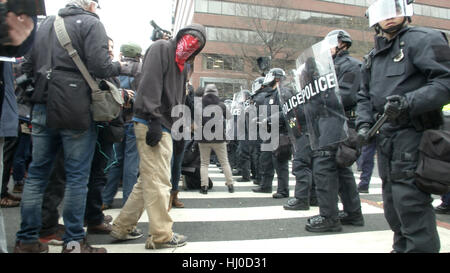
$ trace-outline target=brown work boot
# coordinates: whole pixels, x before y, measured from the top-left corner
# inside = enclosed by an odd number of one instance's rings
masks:
[[[95,248],[91,246],[88,244],[86,239],[81,240],[80,242],[76,241],[72,241],[67,244],[63,246],[62,253],[107,253],[107,250],[104,248]]]
[[[27,244],[20,242],[16,242],[16,244],[14,249],[14,253],[48,253],[49,249],[47,244],[44,244],[38,241],[38,242]]]
[[[88,225],[87,232],[91,234],[109,234],[112,230],[112,225],[108,223],[104,222],[100,223],[102,224],[96,225]]]
[[[171,201],[169,207],[174,206],[172,207],[180,208],[184,208],[184,203],[183,203],[178,199],[178,195],[179,191],[174,191],[176,192],[171,193]]]

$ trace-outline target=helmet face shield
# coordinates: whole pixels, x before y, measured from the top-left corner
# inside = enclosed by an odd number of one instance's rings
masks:
[[[256,79],[255,79],[252,85],[252,93],[254,93],[260,89],[262,88],[263,84],[265,78],[264,77],[260,77]]]
[[[333,34],[326,37],[325,38],[324,40],[326,44],[329,48],[334,48],[338,47],[339,44],[338,37],[339,34],[337,33],[335,34]]]
[[[259,82],[254,82],[252,85],[252,91],[253,93],[259,90],[260,88],[261,90],[262,84]]]
[[[275,77],[273,73],[269,72],[265,77],[263,84],[265,85],[269,85],[271,83],[275,80]]]
[[[413,15],[413,4],[407,4],[412,1],[402,0],[377,0],[375,1],[369,1],[370,5],[368,9],[367,14],[369,18],[369,26],[372,27],[378,23],[385,20],[392,18],[401,17],[409,17]]]
[[[276,78],[281,79],[285,77],[285,71],[279,68],[274,68],[269,71],[269,72],[266,76],[264,80],[263,85],[267,85],[266,86],[273,82]]]

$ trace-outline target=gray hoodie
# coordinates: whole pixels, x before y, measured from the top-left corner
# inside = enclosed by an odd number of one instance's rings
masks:
[[[177,43],[186,32],[194,30],[201,36],[200,40],[205,41],[201,46],[189,59],[193,59],[204,47],[206,42],[206,32],[204,26],[197,24],[192,24],[181,29],[175,38],[170,40],[158,40],[150,46],[145,55],[142,71],[142,78],[139,85],[137,95],[134,106],[134,117],[147,121],[158,119],[164,127],[170,130],[175,120],[171,116],[171,112],[173,107],[180,104],[184,104],[187,73],[188,65],[181,73],[176,63],[175,58]]]

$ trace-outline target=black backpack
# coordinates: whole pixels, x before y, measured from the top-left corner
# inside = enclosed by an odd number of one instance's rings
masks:
[[[415,173],[416,175],[416,186],[421,190],[430,194],[443,195],[450,192],[450,131],[440,130],[426,130],[423,134],[419,148],[419,162]]]

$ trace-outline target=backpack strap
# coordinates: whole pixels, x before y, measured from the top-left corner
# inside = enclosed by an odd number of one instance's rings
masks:
[[[54,23],[54,26],[57,37],[62,47],[66,49],[70,57],[71,57],[83,76],[89,85],[93,92],[99,91],[99,87],[97,83],[90,74],[87,69],[85,65],[81,59],[76,49],[73,47],[72,42],[68,34],[64,22],[64,18],[57,16]]]

